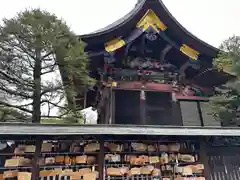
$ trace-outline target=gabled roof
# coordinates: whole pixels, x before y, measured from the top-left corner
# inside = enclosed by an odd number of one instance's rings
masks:
[[[187,44],[187,45],[203,54],[208,57],[216,57],[217,53],[218,53],[218,49],[214,47],[199,39],[183,27],[172,15],[167,9],[161,0],[138,0],[138,2],[133,10],[129,13],[120,19],[106,27],[92,33],[80,36],[82,39],[90,45],[92,44],[105,43],[117,37],[124,36],[128,32],[132,30],[138,24],[140,20],[150,8],[167,27],[167,31],[165,32],[167,36],[174,40],[179,41],[183,44]],[[205,31],[208,29],[202,29]]]

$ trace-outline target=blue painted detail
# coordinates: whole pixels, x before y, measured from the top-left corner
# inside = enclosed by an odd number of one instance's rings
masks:
[[[160,37],[166,41],[171,45],[178,50],[180,49],[180,45],[178,45],[165,34],[165,32],[164,32],[160,30],[159,29],[159,33]]]
[[[122,39],[125,41],[125,45],[128,45],[129,44],[142,35],[144,32],[141,28],[137,28],[133,30],[130,35],[125,38]],[[93,56],[97,56],[103,54],[104,54],[104,57],[106,52],[104,49],[103,51],[101,51],[96,53],[92,53],[88,54],[91,56],[89,57]]]
[[[199,64],[199,59],[196,60],[191,58],[190,56],[189,59],[190,64]]]
[[[128,53],[131,45],[132,43],[133,42],[129,43],[126,45],[125,54],[126,57]]]
[[[105,50],[104,55],[104,62],[108,64],[115,62],[115,57],[114,56],[115,52],[106,52]]]
[[[138,28],[134,29],[128,37],[122,39],[125,41],[125,44],[128,44],[132,42],[139,37],[144,33],[141,28]]]

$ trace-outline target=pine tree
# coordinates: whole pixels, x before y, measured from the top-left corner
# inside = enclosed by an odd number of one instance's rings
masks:
[[[19,113],[25,118],[35,123],[39,123],[42,118],[51,118],[49,117],[60,118],[66,116],[69,112],[73,112],[77,111],[74,101],[74,97],[77,93],[81,93],[86,85],[94,82],[89,76],[87,68],[88,64],[88,60],[87,55],[84,51],[84,44],[70,29],[65,22],[59,19],[54,15],[39,9],[33,9],[19,13],[13,18],[3,20],[3,24],[0,28],[0,91],[7,97],[8,101],[4,100],[0,100],[0,105],[2,110],[7,108]],[[61,110],[62,114],[52,116],[52,110],[57,111],[56,108]],[[42,112],[43,107],[47,107],[46,113]],[[67,101],[69,102],[66,107],[63,103]],[[77,79],[77,83],[73,82]],[[62,75],[63,81],[61,79]]]

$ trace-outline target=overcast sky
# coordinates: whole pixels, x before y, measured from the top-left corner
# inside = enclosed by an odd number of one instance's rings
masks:
[[[8,18],[14,16],[16,12],[32,7],[39,7],[49,11],[64,19],[71,27],[73,31],[78,34],[86,34],[92,32],[109,24],[128,13],[134,6],[137,0],[8,0],[1,3],[0,10],[0,18],[6,17]],[[188,30],[201,39],[217,47],[218,47],[223,40],[234,34],[236,35],[240,35],[240,20],[239,22],[240,13],[239,9],[240,5],[240,0],[163,0],[163,1],[169,10],[182,25]]]

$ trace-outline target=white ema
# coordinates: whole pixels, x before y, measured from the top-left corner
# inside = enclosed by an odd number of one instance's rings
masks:
[[[82,114],[85,120],[85,123],[83,124],[97,124],[98,116],[98,114],[97,109],[92,109],[94,108],[90,106],[90,107],[84,109],[80,111]]]

